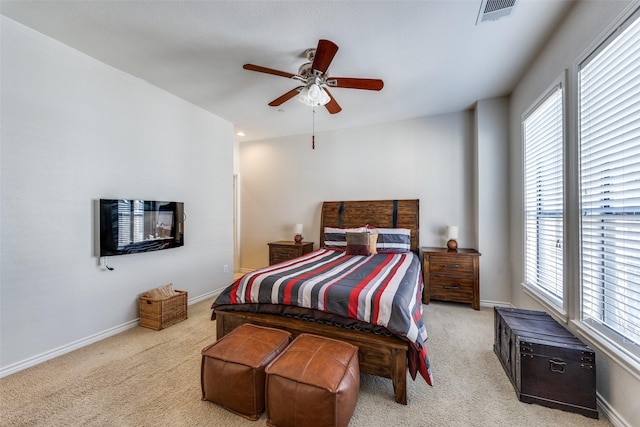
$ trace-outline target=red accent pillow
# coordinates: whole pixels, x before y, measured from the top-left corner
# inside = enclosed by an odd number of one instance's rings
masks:
[[[346,255],[355,255],[370,256],[370,240],[368,232],[347,232],[346,235],[347,246],[346,247]]]

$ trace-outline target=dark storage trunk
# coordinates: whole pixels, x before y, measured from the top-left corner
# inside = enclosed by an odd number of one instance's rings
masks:
[[[577,413],[593,418],[598,418],[595,395],[596,379],[595,355],[592,349],[584,344],[570,332],[545,312],[494,307],[495,336],[494,341],[494,350],[514,387],[520,402],[535,403],[549,407]]]

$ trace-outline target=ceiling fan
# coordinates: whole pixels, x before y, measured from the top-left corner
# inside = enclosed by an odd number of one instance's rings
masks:
[[[335,114],[343,110],[327,88],[344,88],[380,91],[383,87],[383,81],[379,79],[373,79],[342,77],[329,77],[327,71],[338,49],[336,44],[328,40],[320,39],[316,48],[307,49],[304,53],[308,61],[300,67],[297,74],[286,72],[251,64],[242,65],[244,69],[289,78],[303,82],[303,84],[287,92],[269,103],[268,106],[278,106],[299,94],[300,100],[308,106],[325,106],[329,113]]]

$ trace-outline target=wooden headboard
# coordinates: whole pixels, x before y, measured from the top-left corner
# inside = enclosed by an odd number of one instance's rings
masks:
[[[408,200],[387,200],[365,201],[342,201],[324,202],[322,206],[320,228],[320,246],[324,247],[324,227],[352,228],[367,225],[383,228],[406,228],[411,230],[411,251],[419,251],[419,199],[410,199]]]

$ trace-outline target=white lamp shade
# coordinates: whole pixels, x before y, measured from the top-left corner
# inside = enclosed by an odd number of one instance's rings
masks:
[[[330,101],[330,98],[326,91],[317,84],[314,83],[308,87],[303,88],[298,95],[298,99],[303,103],[308,106],[322,106],[326,104]]]
[[[320,97],[321,93],[321,89],[318,85],[314,83],[315,84],[310,85],[308,92],[308,96],[311,100],[316,101],[318,101]]]
[[[449,239],[454,239],[454,240],[458,238],[458,226],[448,226],[447,229],[447,234]]]
[[[303,224],[296,224],[294,228],[294,234],[299,235],[301,235],[303,230]]]

